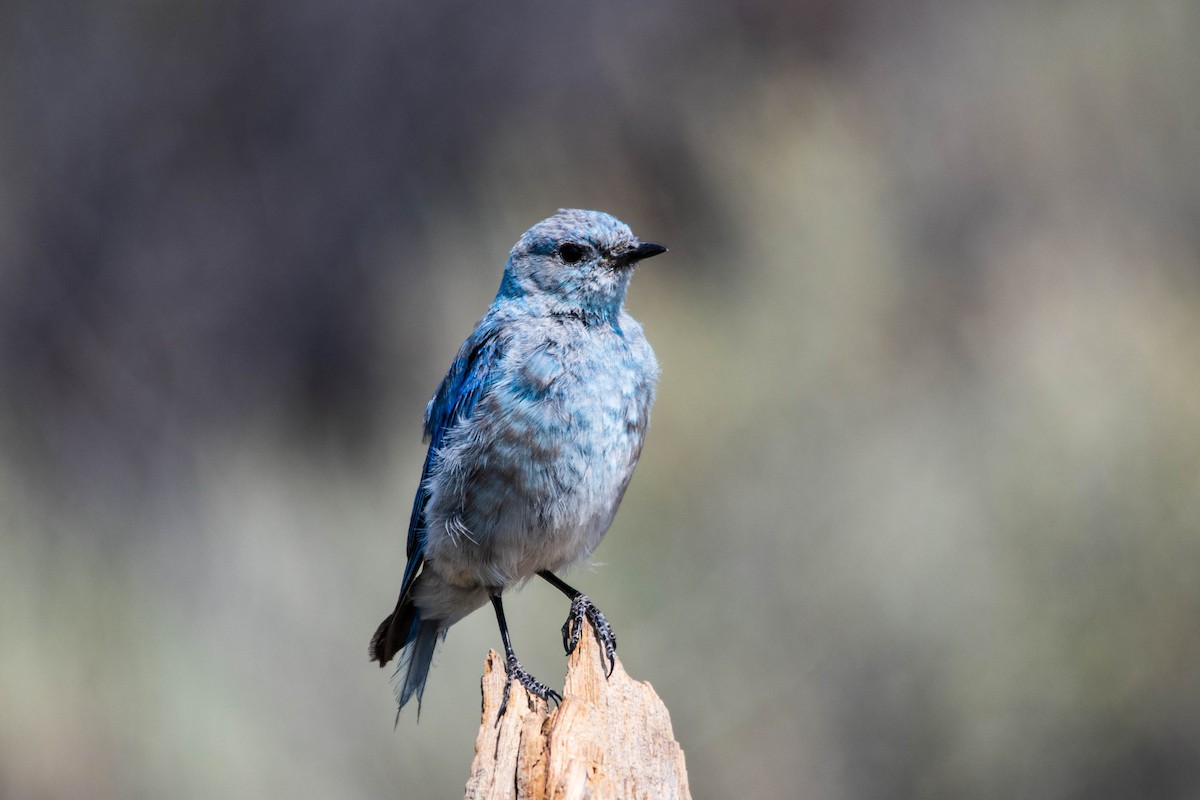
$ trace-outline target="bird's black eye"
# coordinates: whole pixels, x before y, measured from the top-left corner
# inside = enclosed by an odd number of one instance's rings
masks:
[[[574,243],[564,243],[558,249],[558,254],[564,263],[571,264],[579,262],[584,257],[585,251],[582,246]]]

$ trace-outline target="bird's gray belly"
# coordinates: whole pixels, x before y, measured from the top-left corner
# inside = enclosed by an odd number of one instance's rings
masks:
[[[538,399],[499,392],[482,400],[476,416],[442,451],[442,467],[430,481],[431,498],[427,510],[427,560],[440,577],[459,586],[503,587],[528,578],[540,570],[557,570],[590,556],[611,523],[634,466],[645,427],[644,412],[635,401],[630,379],[599,375],[586,384],[567,384]]]

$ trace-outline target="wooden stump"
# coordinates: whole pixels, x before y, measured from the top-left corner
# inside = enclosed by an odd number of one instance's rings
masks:
[[[488,653],[482,679],[482,723],[476,739],[476,753],[466,791],[466,800],[575,800],[579,798],[606,799],[690,800],[683,751],[674,737],[667,709],[647,682],[635,681],[625,672],[618,657],[612,676],[606,679],[602,651],[588,627],[574,653],[569,657],[563,703],[551,713],[546,702],[529,694],[517,682],[511,685],[508,709],[496,724],[506,679],[503,657],[493,650]]]

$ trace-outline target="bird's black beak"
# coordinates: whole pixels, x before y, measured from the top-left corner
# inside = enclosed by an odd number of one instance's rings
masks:
[[[616,266],[621,267],[628,267],[633,265],[642,260],[668,252],[668,248],[662,245],[654,243],[641,243],[635,248],[621,255],[617,260]]]

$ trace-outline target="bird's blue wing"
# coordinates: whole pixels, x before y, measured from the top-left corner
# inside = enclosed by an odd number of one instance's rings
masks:
[[[426,409],[424,434],[429,446],[411,513],[407,541],[407,563],[401,590],[402,597],[407,593],[424,561],[425,506],[428,500],[427,480],[444,436],[451,430],[471,415],[478,401],[495,379],[495,366],[501,353],[499,330],[494,326],[481,324],[460,349],[453,364]]]

